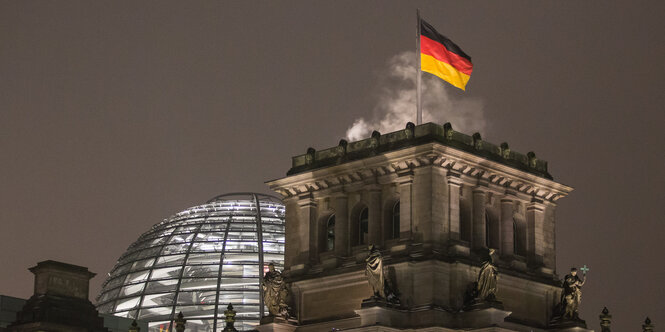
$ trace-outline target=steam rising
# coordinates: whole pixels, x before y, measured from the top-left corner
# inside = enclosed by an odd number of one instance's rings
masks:
[[[403,129],[408,121],[416,123],[416,54],[412,50],[398,54],[389,60],[386,75],[380,78],[378,101],[372,119],[358,118],[346,132],[347,139],[353,141],[368,138],[373,130],[385,133]],[[448,89],[456,89],[440,79],[428,74],[422,74],[422,97],[423,123],[432,122],[442,124],[449,121],[455,130],[467,133],[478,132],[484,132],[486,123],[483,113],[483,105],[480,100],[467,97],[454,97]]]

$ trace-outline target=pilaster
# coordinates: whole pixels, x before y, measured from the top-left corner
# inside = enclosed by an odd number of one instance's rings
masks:
[[[339,192],[333,195],[334,199],[335,221],[335,246],[334,250],[336,255],[342,257],[349,256],[350,252],[349,232],[350,232],[349,224],[348,201],[347,193]]]
[[[375,244],[381,246],[383,245],[382,241],[383,237],[382,217],[381,200],[381,188],[378,186],[373,186],[369,188],[368,197],[368,207],[369,211],[368,230],[369,244]]]
[[[298,205],[300,209],[301,225],[304,226],[300,233],[301,250],[303,254],[308,254],[309,263],[318,263],[319,259],[319,252],[322,251],[321,244],[319,240],[320,228],[321,226],[318,221],[317,205],[311,194],[299,197]]]
[[[448,196],[446,220],[448,224],[449,235],[449,239],[455,241],[460,241],[460,188],[462,183],[460,174],[449,170],[446,176],[446,181],[448,189]]]
[[[410,239],[411,235],[413,210],[413,179],[414,177],[412,172],[407,172],[400,174],[397,180],[399,184],[400,206],[400,239]]]
[[[501,254],[506,256],[510,256],[514,255],[514,223],[513,210],[514,202],[512,196],[508,195],[501,199],[501,212],[500,216],[501,232],[502,237],[501,240],[502,246],[501,250]]]
[[[300,212],[301,212],[296,197],[292,197],[284,200],[285,208],[285,234],[286,238],[285,251],[285,269],[291,270],[295,266],[300,265],[302,268],[309,260],[309,224],[303,221]]]
[[[543,264],[544,246],[544,206],[540,200],[536,199],[532,199],[531,203],[528,204],[526,209],[527,229],[527,243],[528,261],[529,263],[537,266]]]
[[[544,252],[543,263],[545,268],[549,269],[553,273],[556,268],[556,253],[555,230],[555,212],[556,204],[551,202],[545,202],[544,221]]]
[[[476,187],[473,191],[473,210],[472,216],[473,220],[472,225],[472,247],[475,249],[484,248],[488,246],[486,239],[487,237],[486,231],[487,227],[486,222],[486,207],[485,209],[486,192],[484,188],[480,187]]]

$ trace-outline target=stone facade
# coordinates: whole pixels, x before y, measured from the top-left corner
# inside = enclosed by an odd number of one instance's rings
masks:
[[[29,270],[35,275],[34,294],[17,313],[15,321],[5,329],[9,332],[39,332],[43,331],[58,332],[110,332],[104,326],[103,321],[93,305],[88,299],[89,281],[95,274],[84,267],[49,260],[40,262]]]
[[[283,196],[286,207],[286,234],[285,273],[291,281],[294,314],[298,319],[297,331],[329,331],[336,328],[357,331],[394,331],[398,328],[413,328],[419,331],[448,331],[495,326],[482,331],[535,331],[548,329],[553,309],[560,299],[560,282],[555,272],[555,209],[558,201],[573,189],[554,181],[547,170],[547,164],[532,153],[524,155],[511,151],[506,143],[499,146],[483,141],[479,134],[468,136],[454,131],[450,125],[425,124],[417,126],[409,123],[406,129],[384,135],[374,132],[369,139],[348,143],[343,139],[337,147],[319,151],[310,148],[306,154],[293,158],[293,166],[285,178],[268,182],[269,187]],[[497,299],[503,303],[503,308],[485,308],[479,311],[465,310],[464,295],[470,284],[476,280],[482,260],[489,247],[496,250],[499,271]],[[361,307],[362,301],[372,295],[363,271],[369,243],[378,246],[384,256],[386,280],[396,289],[401,302],[398,307]]]
[[[26,299],[12,297],[10,296],[0,295],[0,332],[5,331],[5,328],[16,321],[17,313],[20,312],[25,305],[27,301]],[[133,322],[135,322],[133,319],[103,314],[98,315],[103,319],[103,325],[111,332],[127,332]],[[137,323],[141,331],[148,331],[148,323],[143,321],[138,321]]]

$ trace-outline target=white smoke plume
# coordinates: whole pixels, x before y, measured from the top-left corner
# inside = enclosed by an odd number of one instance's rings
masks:
[[[346,132],[346,136],[349,141],[353,141],[368,138],[372,130],[376,130],[383,134],[405,128],[407,122],[416,122],[416,53],[411,51],[398,54],[388,61],[386,74],[380,77],[379,84],[378,102],[371,119],[358,118]],[[450,122],[454,130],[470,134],[476,132],[484,133],[486,123],[483,113],[483,104],[480,100],[467,97],[453,97],[447,89],[456,89],[440,79],[428,74],[422,74],[422,101],[423,123],[432,122],[440,124]]]

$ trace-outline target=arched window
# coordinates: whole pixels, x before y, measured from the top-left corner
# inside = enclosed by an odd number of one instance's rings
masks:
[[[364,245],[368,243],[368,208],[364,207],[361,211],[358,217],[358,244],[360,245]]]
[[[513,253],[517,254],[519,250],[518,249],[518,229],[517,224],[515,220],[513,220]]]
[[[326,223],[326,251],[330,251],[334,250],[335,240],[335,216],[333,213],[328,219]]]
[[[489,248],[499,249],[501,241],[501,233],[499,219],[498,215],[490,209],[485,210],[485,246]]]
[[[396,201],[392,208],[391,221],[391,239],[398,239],[400,236],[400,201]]]
[[[526,225],[524,221],[519,219],[513,218],[513,249],[515,255],[524,256],[526,255]]]
[[[471,205],[468,199],[460,199],[460,205],[459,214],[460,226],[459,230],[460,234],[460,240],[471,243],[472,239],[472,222],[473,224],[472,216],[472,212]],[[466,197],[470,196],[468,193]]]

